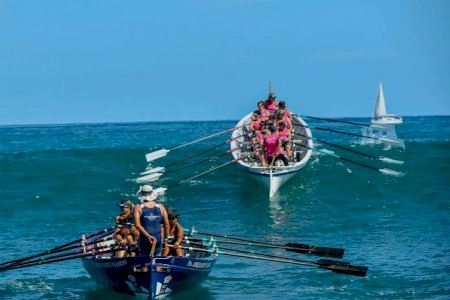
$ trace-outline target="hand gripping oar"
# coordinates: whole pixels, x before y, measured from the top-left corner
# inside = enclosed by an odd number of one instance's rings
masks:
[[[309,254],[318,256],[322,256],[338,258],[342,258],[344,254],[344,249],[340,248],[334,248],[303,244],[290,242],[285,244],[280,244],[254,240],[245,238],[226,235],[208,232],[198,231],[194,229],[190,229],[189,235],[192,236],[196,233],[202,235],[224,238],[231,240],[240,241],[245,242],[241,244],[243,245],[254,246],[276,248],[284,249],[288,251],[293,252],[305,254]]]
[[[329,142],[320,139],[307,136],[300,133],[295,133],[301,136],[324,144],[350,152],[369,158],[387,163],[398,164],[402,164],[405,162],[401,161],[392,159],[387,157],[381,156],[376,156],[362,152],[349,148]]]
[[[171,151],[172,151],[191,145],[211,138],[224,134],[244,126],[246,125],[242,125],[242,126],[235,127],[222,131],[213,134],[208,136],[197,139],[181,145],[175,147],[170,149],[162,149],[146,154],[146,158],[147,162],[150,162],[157,159],[161,158],[165,156]]]
[[[381,141],[383,143],[394,146],[402,146],[404,142],[402,140],[396,139],[392,139],[384,137],[377,137],[359,134],[344,131],[316,126],[310,125],[306,126],[301,124],[292,124],[295,126],[314,129],[316,130],[335,133],[352,136],[364,138]]]
[[[41,256],[50,254],[55,252],[60,249],[65,248],[72,245],[76,243],[79,243],[84,239],[80,238],[64,244],[50,249],[39,253],[37,254],[22,258],[12,260],[1,263],[0,262],[0,266],[2,266],[8,264],[12,264],[25,261]],[[111,228],[104,229],[85,236],[83,237],[87,240],[99,235],[112,231],[115,227],[109,227]]]
[[[205,252],[218,255],[219,254],[231,256],[276,262],[293,264],[298,265],[309,266],[316,267],[329,270],[336,273],[350,275],[359,276],[364,277],[369,269],[364,266],[359,266],[351,265],[350,263],[325,259],[321,259],[317,261],[312,261],[296,259],[274,255],[253,252],[253,251],[238,250],[226,251],[220,250],[216,248],[210,249],[199,248],[193,247],[180,247],[183,249],[190,251],[196,251]],[[169,247],[173,247],[173,245],[169,245]]]
[[[116,249],[113,249],[95,252],[86,253],[82,254],[73,254],[67,257],[59,258],[55,258],[42,261],[38,261],[33,263],[25,263],[15,266],[8,267],[1,270],[0,272],[2,272],[16,269],[35,266],[53,263],[59,262],[76,259],[88,257],[93,257],[93,256],[105,254],[115,252],[126,250],[126,248],[120,248]]]
[[[382,168],[382,169],[374,167],[370,165],[355,161],[349,159],[338,155],[331,151],[326,151],[322,149],[312,148],[308,146],[298,143],[293,142],[293,144],[298,145],[305,148],[310,150],[319,152],[324,154],[329,155],[344,161],[357,165],[376,171],[380,172],[385,175],[388,175],[397,177],[401,177],[405,175],[404,173],[385,168]]]

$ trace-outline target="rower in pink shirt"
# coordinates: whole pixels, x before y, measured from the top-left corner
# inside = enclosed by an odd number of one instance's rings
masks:
[[[259,111],[255,111],[252,116],[252,122],[250,124],[249,129],[252,131],[256,131],[261,129],[261,124],[260,115]]]
[[[269,111],[266,110],[264,106],[264,102],[263,101],[259,101],[258,104],[258,110],[260,113],[260,118],[262,121],[270,119],[269,118]]]
[[[282,121],[278,123],[278,133],[281,140],[281,145],[282,147],[285,151],[289,159],[290,158],[292,157],[292,151],[291,138],[292,140],[291,130],[287,127],[285,122]]]
[[[272,167],[275,161],[279,159],[283,160],[284,164],[288,164],[286,159],[282,154],[281,141],[276,127],[272,125],[273,126],[269,126],[269,128],[270,134],[265,137],[264,142],[265,158],[266,162],[265,160],[263,163],[264,168],[268,163],[270,168]]]
[[[264,102],[264,107],[272,114],[274,114],[278,109],[278,102],[276,101],[276,97],[275,93],[271,92],[270,91],[268,99]]]

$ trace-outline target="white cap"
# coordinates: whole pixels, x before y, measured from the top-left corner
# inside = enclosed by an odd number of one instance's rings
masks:
[[[142,185],[137,193],[137,196],[140,200],[141,202],[152,201],[156,200],[158,194],[157,193],[153,188],[152,186],[148,185],[144,185],[143,187]]]

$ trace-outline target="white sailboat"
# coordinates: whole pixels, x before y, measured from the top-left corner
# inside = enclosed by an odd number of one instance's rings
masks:
[[[387,112],[385,99],[381,79],[378,85],[378,92],[375,107],[372,115],[370,128],[363,130],[363,134],[371,137],[395,139],[399,142],[397,146],[405,148],[403,140],[398,139],[395,129],[395,125],[403,124],[403,118],[394,114],[388,114]],[[363,143],[373,143],[373,139],[363,139]]]
[[[382,83],[380,80],[378,88],[378,93],[375,107],[373,113],[371,121],[372,124],[377,125],[395,125],[402,124],[403,122],[402,117],[392,114],[387,114],[385,99],[383,91]]]

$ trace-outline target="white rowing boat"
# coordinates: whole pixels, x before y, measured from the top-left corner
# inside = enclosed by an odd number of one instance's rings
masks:
[[[252,149],[251,139],[248,134],[251,121],[251,112],[239,121],[235,127],[236,128],[232,133],[232,141],[230,145],[233,157],[237,160],[239,165],[256,178],[260,182],[269,189],[269,196],[273,197],[280,187],[290,179],[306,165],[311,156],[313,147],[312,134],[305,121],[301,117],[293,116],[292,122],[294,124],[305,126],[293,126],[292,135],[295,143],[293,147],[294,158],[289,160],[289,163],[286,167],[282,161],[275,162],[272,169],[262,167],[261,163],[251,155]],[[303,147],[295,144],[301,144],[307,147]]]

